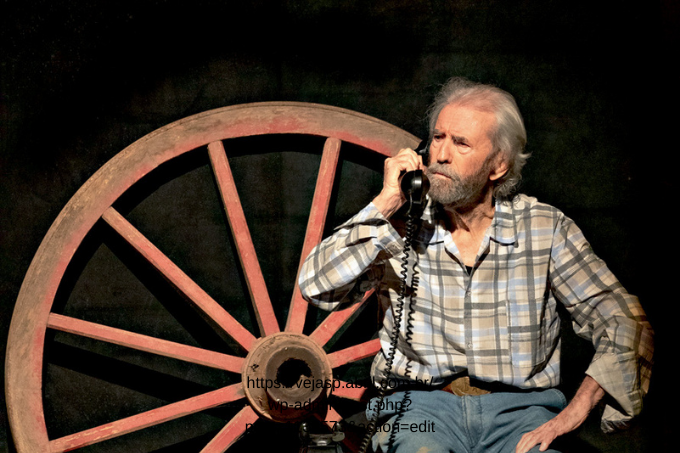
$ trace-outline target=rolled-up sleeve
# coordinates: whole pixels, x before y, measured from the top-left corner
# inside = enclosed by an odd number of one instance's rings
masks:
[[[606,404],[601,423],[602,429],[607,432],[626,426],[629,421],[641,411],[643,397],[648,391],[653,359],[653,331],[637,298],[627,292],[604,263],[594,253],[578,227],[569,219],[564,217],[555,231],[552,253],[551,280],[552,290],[556,298],[564,304],[571,316],[575,332],[580,336],[592,342],[595,353],[586,373],[596,380],[599,384],[616,403]]]
[[[384,260],[403,251],[403,239],[376,207],[371,203],[348,221],[336,228],[336,232],[314,248],[303,264],[298,281],[302,296],[309,302],[325,310],[332,310],[343,304],[357,302],[368,289],[376,287],[383,274]]]

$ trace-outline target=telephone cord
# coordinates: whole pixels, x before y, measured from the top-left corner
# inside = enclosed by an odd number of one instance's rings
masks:
[[[387,390],[388,378],[391,373],[398,343],[401,323],[403,315],[407,284],[408,274],[409,256],[417,227],[415,220],[415,214],[409,211],[406,225],[405,242],[401,266],[399,292],[394,308],[393,328],[390,337],[390,349],[385,364],[384,377],[378,390],[375,408],[368,421],[366,434],[360,446],[359,453],[366,453],[369,444],[377,428],[377,421]],[[405,341],[410,345],[413,334],[413,312],[412,307],[407,316]],[[413,305],[417,289],[418,279],[414,264],[414,269],[412,281],[413,290],[409,305]],[[409,378],[411,365],[409,359],[406,366],[405,375]],[[393,430],[389,441],[392,442],[394,434]],[[403,404],[399,407],[403,408]]]

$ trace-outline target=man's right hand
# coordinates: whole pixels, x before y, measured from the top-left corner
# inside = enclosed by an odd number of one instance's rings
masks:
[[[397,155],[391,158],[386,159],[384,165],[384,173],[383,188],[379,195],[372,201],[376,207],[386,218],[390,218],[403,204],[406,200],[400,189],[399,177],[405,172],[412,171],[419,169],[424,170],[423,158],[410,148],[406,148],[399,151]]]

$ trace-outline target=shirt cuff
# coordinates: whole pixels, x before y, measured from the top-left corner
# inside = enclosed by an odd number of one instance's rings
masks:
[[[633,417],[639,414],[642,408],[642,392],[640,388],[635,353],[631,351],[620,353],[604,353],[596,357],[591,363],[586,373],[594,379],[616,403],[617,408],[612,405],[606,405],[601,420],[601,429],[605,432],[611,432],[621,429],[626,428]]]

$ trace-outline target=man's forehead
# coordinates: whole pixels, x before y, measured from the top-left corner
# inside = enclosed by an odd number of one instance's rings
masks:
[[[453,127],[457,129],[463,127],[471,130],[479,128],[486,129],[492,127],[495,123],[495,116],[491,110],[471,103],[453,103],[445,106],[439,114],[434,128],[435,132],[442,132],[446,129]]]

